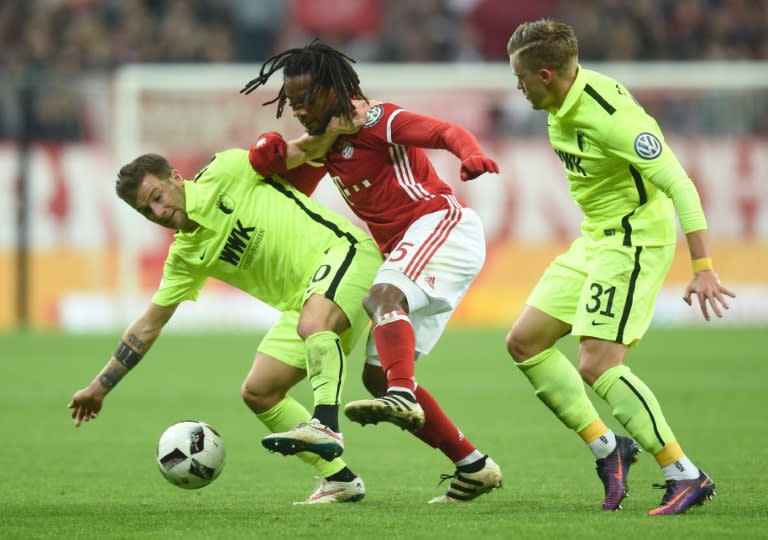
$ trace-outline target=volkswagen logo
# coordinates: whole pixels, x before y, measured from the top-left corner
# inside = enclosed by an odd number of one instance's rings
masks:
[[[647,160],[653,159],[659,156],[662,151],[662,145],[659,139],[651,133],[645,132],[638,134],[634,141],[634,149],[638,156]]]

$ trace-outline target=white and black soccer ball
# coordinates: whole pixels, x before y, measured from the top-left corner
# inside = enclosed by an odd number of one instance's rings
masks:
[[[170,483],[185,489],[196,489],[201,488],[209,484],[218,477],[224,467],[225,461],[225,450],[222,438],[212,427],[203,422],[191,420],[176,423],[167,428],[160,437],[157,448],[157,462],[162,474]]]

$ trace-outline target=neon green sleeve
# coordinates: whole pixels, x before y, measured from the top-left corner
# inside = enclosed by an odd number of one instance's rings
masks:
[[[186,300],[197,300],[200,291],[207,280],[207,276],[190,272],[183,260],[176,251],[172,243],[168,257],[165,262],[162,281],[152,300],[156,305],[165,306],[174,305]]]
[[[680,226],[685,234],[707,228],[707,224],[698,193],[695,186],[678,161],[675,167],[669,166],[659,171],[648,180],[661,190],[672,200],[680,221]]]
[[[657,122],[640,108],[631,108],[619,112],[614,120],[608,142],[611,151],[625,159],[647,179],[671,199],[677,212],[682,230],[686,233],[707,228],[707,224],[696,188],[665,139]]]

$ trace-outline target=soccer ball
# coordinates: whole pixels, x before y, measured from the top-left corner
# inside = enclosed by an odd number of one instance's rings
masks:
[[[160,437],[157,448],[157,463],[162,474],[170,483],[185,489],[196,489],[204,487],[217,478],[223,469],[225,462],[225,451],[223,441],[217,432],[207,424],[199,421],[189,420],[176,423],[167,428]]]

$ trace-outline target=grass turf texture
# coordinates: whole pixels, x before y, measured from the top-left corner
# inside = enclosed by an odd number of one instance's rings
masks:
[[[657,505],[663,492],[650,486],[663,479],[651,455],[643,454],[630,473],[631,494],[620,513],[601,513],[602,487],[595,473],[592,455],[575,434],[565,429],[535,397],[527,381],[506,356],[503,330],[451,330],[416,372],[470,439],[502,465],[505,487],[465,505],[426,505],[428,499],[443,492],[448,485],[436,486],[440,475],[454,469],[441,454],[391,425],[361,427],[342,418],[348,465],[365,479],[367,499],[357,504],[292,507],[314,489],[313,470],[296,458],[267,453],[258,442],[267,431],[240,401],[239,386],[249,367],[259,337],[240,335],[164,335],[147,358],[112,392],[99,418],[75,430],[65,406],[74,391],[91,381],[115,347],[118,336],[0,335],[0,406],[4,439],[0,452],[0,538],[164,538],[309,538],[344,539],[405,538],[642,538],[646,539],[767,537],[768,503],[765,495],[768,436],[766,432],[764,387],[768,376],[766,328],[653,329],[638,349],[630,354],[629,366],[653,388],[684,449],[716,481],[718,497],[684,516],[651,519],[644,512]],[[154,462],[156,440],[167,426],[185,418],[210,422],[224,437],[228,462],[221,476],[210,486],[194,492],[173,487],[162,478]],[[351,355],[345,402],[366,396],[360,383],[361,349]],[[293,395],[312,408],[309,387],[303,382]],[[597,408],[617,433],[624,433],[601,402]],[[560,344],[572,359],[576,341],[566,337]]]

